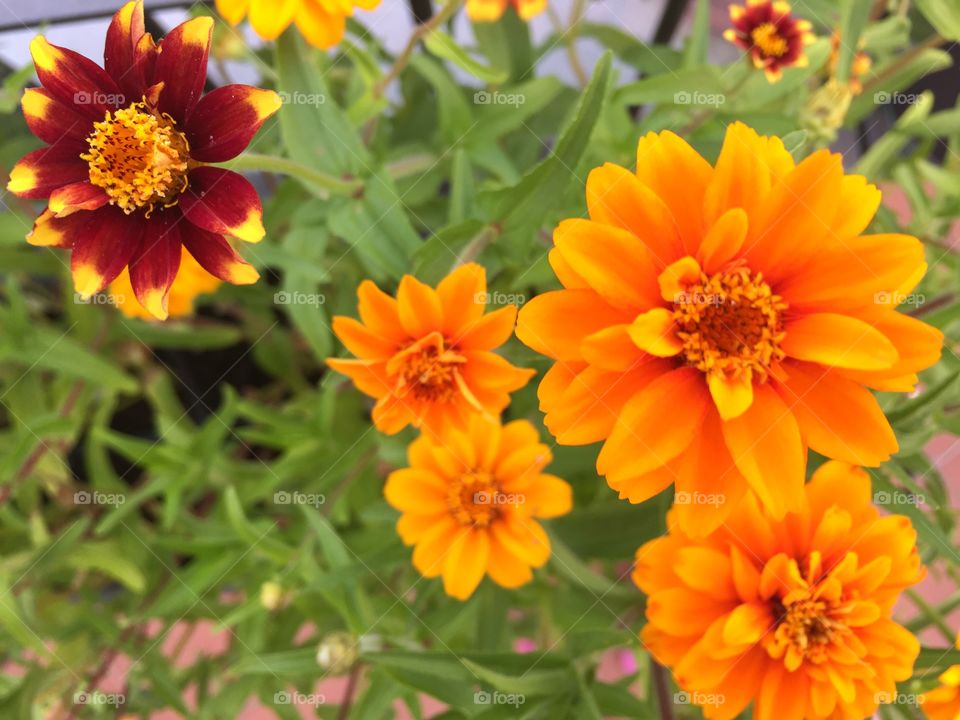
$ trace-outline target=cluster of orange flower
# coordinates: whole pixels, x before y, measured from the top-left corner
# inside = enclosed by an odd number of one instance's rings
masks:
[[[840,156],[822,150],[797,163],[780,141],[734,122],[714,166],[672,132],[650,133],[638,143],[635,172],[609,163],[592,171],[585,186],[589,218],[565,220],[556,230],[549,261],[562,288],[536,296],[518,313],[514,305],[487,312],[486,270],[473,262],[456,268],[434,288],[405,275],[393,297],[366,280],[358,289],[360,320],[337,316],[332,329],[355,358],[327,362],[375,400],[372,421],[385,434],[416,426],[422,435],[408,446],[408,466],[390,473],[383,493],[401,515],[396,528],[423,577],[440,577],[449,596],[467,599],[486,575],[508,589],[527,583],[550,556],[550,540],[539,521],[571,510],[571,486],[545,471],[552,453],[530,420],[499,421],[511,396],[534,376],[493,352],[513,336],[554,362],[538,386],[545,425],[560,445],[601,443],[595,469],[622,498],[638,504],[674,485],[668,534],[638,549],[633,580],[649,597],[643,642],[711,718],[733,718],[753,701],[757,718],[864,718],[912,672],[918,641],[890,618],[898,594],[923,577],[914,529],[903,516],[880,516],[871,503],[870,478],[859,466],[877,466],[898,450],[896,438],[871,391],[910,392],[919,372],[938,361],[942,339],[938,330],[895,310],[926,270],[921,242],[903,234],[864,234],[880,204],[880,192],[861,176],[845,175]],[[50,146],[29,154],[12,170],[9,188],[21,197],[49,201],[28,240],[35,245],[70,248],[76,290],[90,296],[113,282],[117,294],[132,295],[154,318],[189,311],[195,292],[176,297],[175,277],[210,291],[221,281],[252,284],[258,277],[224,236],[256,243],[264,234],[259,197],[243,177],[211,165],[237,156],[281,104],[276,93],[235,84],[202,96],[212,27],[209,17],[189,20],[157,44],[144,30],[142,2],[130,2],[117,13],[107,35],[104,67],[37,37],[31,48],[43,88],[26,92],[23,105],[29,127]],[[810,29],[781,2],[754,0],[731,10],[734,27],[728,34],[773,81],[785,66],[801,64]],[[247,15],[259,34],[274,39],[292,22],[320,48],[337,43],[352,7],[373,8],[379,0],[285,2],[217,0],[218,9],[234,24]],[[524,18],[544,8],[543,0],[470,0],[475,18],[493,20],[511,3]],[[805,484],[809,450],[829,458]],[[955,701],[956,672],[931,702]]]

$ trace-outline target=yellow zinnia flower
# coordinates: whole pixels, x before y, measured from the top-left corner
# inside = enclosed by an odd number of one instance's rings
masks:
[[[466,9],[468,16],[475,22],[494,22],[499,20],[508,7],[512,6],[520,18],[527,21],[544,11],[547,6],[547,0],[467,0]]]
[[[309,43],[318,48],[327,49],[339,43],[345,32],[346,18],[352,16],[355,7],[365,10],[371,10],[379,6],[380,0],[216,0],[215,4],[218,11],[229,24],[237,26],[247,15],[255,33],[265,40],[276,40],[293,22]]]
[[[671,668],[678,684],[711,720],[732,720],[753,702],[752,717],[758,720],[856,720],[874,715],[879,702],[897,695],[896,683],[910,678],[920,647],[917,638],[891,618],[892,609],[902,591],[920,581],[925,574],[916,547],[916,532],[906,516],[881,516],[871,502],[870,478],[862,469],[832,461],[816,471],[797,504],[785,518],[775,519],[750,493],[720,528],[704,537],[693,538],[678,525],[675,509],[668,516],[669,533],[638,549],[633,580],[648,595],[647,622],[640,637],[659,662]]]
[[[183,247],[178,274],[169,291],[168,304],[169,318],[188,316],[194,313],[195,299],[200,295],[214,292],[223,282],[211,275]],[[128,272],[125,268],[110,286],[109,291],[122,314],[127,317],[151,320],[157,319],[136,301]]]
[[[636,173],[611,164],[592,170],[585,186],[590,219],[567,219],[556,229],[549,260],[564,289],[535,296],[519,313],[517,335],[525,344],[556,361],[540,383],[539,396],[546,424],[561,444],[582,445],[604,440],[596,467],[623,499],[641,503],[675,482],[677,491],[717,496],[717,503],[690,503],[679,507],[679,520],[687,531],[706,533],[718,526],[750,486],[773,515],[781,518],[802,497],[807,449],[857,465],[877,466],[898,449],[896,437],[870,390],[910,392],[919,372],[938,361],[943,333],[897,310],[925,272],[924,249],[919,239],[901,234],[862,235],[880,204],[880,192],[860,176],[845,176],[840,155],[822,149],[797,164],[778,138],[763,137],[739,122],[730,125],[715,168],[673,132],[650,133],[639,142]]]
[[[930,720],[960,720],[960,665],[953,665],[939,676],[940,686],[922,695],[919,702],[925,716]],[[957,636],[956,647],[960,650],[960,635]]]
[[[572,505],[572,489],[563,479],[541,472],[553,457],[531,423],[521,419],[504,425],[475,414],[463,428],[451,427],[440,436],[423,435],[408,446],[409,467],[390,473],[384,491],[388,503],[403,513],[396,526],[403,543],[415,546],[412,560],[415,568],[428,579],[442,574],[445,592],[461,601],[469,597],[486,574],[499,585],[512,589],[532,580],[531,568],[541,567],[550,556],[550,541],[541,525],[533,518],[550,518],[568,513]]]
[[[526,385],[535,371],[516,367],[492,351],[512,336],[517,310],[512,304],[485,314],[488,295],[484,268],[472,262],[455,269],[433,289],[408,274],[401,279],[396,299],[382,292],[372,281],[364,281],[358,288],[360,321],[341,316],[333,318],[333,332],[358,359],[327,359],[329,367],[351,378],[359,390],[377,399],[372,418],[379,431],[392,435],[410,424],[440,433],[449,425],[463,426],[471,414],[479,412],[495,418],[510,403],[510,393]]]

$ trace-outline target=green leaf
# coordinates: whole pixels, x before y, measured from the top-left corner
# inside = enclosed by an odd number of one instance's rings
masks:
[[[507,80],[509,74],[506,70],[489,67],[482,64],[475,59],[449,35],[441,30],[435,30],[426,36],[424,42],[427,49],[439,58],[448,60],[475,77],[487,83],[498,84]]]
[[[518,81],[529,75],[534,60],[528,24],[519,18],[512,7],[508,7],[506,11],[498,22],[482,22],[474,23],[472,28],[480,49],[493,66],[506,71],[510,79]]]
[[[940,35],[949,40],[960,41],[960,5],[954,0],[916,0],[916,6]]]
[[[686,40],[683,59],[683,65],[684,69],[698,68],[707,64],[710,41],[710,0],[697,0],[692,29],[690,34]]]
[[[841,40],[838,59],[835,74],[836,79],[841,82],[847,82],[850,76],[852,64],[858,48],[861,36],[868,23],[871,11],[874,5],[874,0],[843,0],[840,33]]]
[[[326,296],[320,292],[312,278],[313,272],[321,272],[324,254],[329,236],[324,227],[298,227],[292,229],[283,239],[284,249],[299,259],[299,264],[286,268],[281,292],[274,294],[274,302],[279,303],[312,350],[316,360],[321,361],[330,355],[333,349],[332,335],[325,309]]]
[[[88,542],[75,547],[66,560],[67,564],[72,568],[85,570],[97,570],[115,579],[135,593],[143,593],[146,587],[146,580],[141,570],[134,561],[125,555],[117,544],[112,542]]]

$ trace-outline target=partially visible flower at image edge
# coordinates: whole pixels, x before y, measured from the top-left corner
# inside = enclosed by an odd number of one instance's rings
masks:
[[[169,291],[167,311],[169,318],[185,317],[194,314],[195,302],[198,296],[214,292],[223,282],[210,274],[183,247],[179,271]],[[128,270],[124,269],[121,273],[110,285],[109,292],[121,313],[126,317],[144,319],[150,321],[157,319],[137,302],[132,287]]]
[[[729,12],[733,27],[724,31],[724,38],[747,51],[751,61],[757,69],[762,69],[770,82],[778,82],[785,67],[806,67],[808,63],[804,48],[816,39],[811,31],[812,25],[807,21],[794,18],[789,3],[777,0],[747,0],[746,6],[730,5]]]
[[[875,468],[898,449],[897,438],[870,389],[910,393],[918,382],[917,372],[934,364],[941,354],[942,332],[897,310],[926,272],[923,244],[916,238],[900,234],[863,234],[879,207],[882,194],[862,176],[844,174],[841,156],[822,149],[797,163],[778,138],[763,137],[740,122],[730,124],[715,167],[672,132],[648,133],[638,143],[636,172],[609,163],[590,172],[585,186],[590,219],[567,219],[557,227],[548,260],[564,288],[532,297],[518,314],[517,335],[524,344],[556,361],[540,382],[538,394],[546,426],[562,445],[584,445],[603,440],[596,469],[622,498],[641,503],[674,483],[676,491],[724,497],[724,502],[685,503],[678,508],[680,524],[689,532],[706,533],[720,525],[750,487],[769,512],[780,518],[802,498],[808,448],[832,459]]]
[[[358,390],[378,400],[371,415],[379,431],[392,435],[410,424],[440,433],[450,425],[463,426],[472,413],[484,413],[495,418],[510,402],[510,393],[525,386],[535,371],[518,368],[492,351],[512,337],[517,309],[512,304],[485,314],[487,287],[484,267],[470,262],[451,272],[433,289],[408,274],[400,280],[396,299],[383,292],[369,279],[358,287],[360,321],[341,315],[333,319],[333,332],[357,359],[328,358],[327,365],[352,379]]]
[[[550,539],[535,518],[552,518],[568,513],[572,506],[572,488],[562,479],[542,472],[553,458],[548,447],[541,443],[536,429],[528,420],[517,420],[504,425],[475,413],[463,427],[452,427],[438,436],[425,432],[408,447],[409,466],[390,473],[383,492],[389,504],[403,513],[396,526],[403,543],[415,546],[412,563],[425,578],[442,576],[445,593],[463,601],[471,595],[485,575],[504,588],[515,588],[532,580],[532,568],[541,567],[550,556]]]
[[[512,6],[522,20],[527,21],[540,14],[547,8],[548,0],[466,0],[466,10],[470,19],[475,22],[494,22],[500,19],[508,7]]]
[[[939,676],[939,686],[923,694],[919,703],[923,713],[929,720],[958,720],[960,716],[960,665],[953,665]],[[956,640],[955,647],[960,650],[960,634]]]
[[[331,48],[342,40],[346,27],[346,19],[353,15],[355,7],[364,10],[373,10],[380,4],[379,0],[216,0],[215,5],[218,12],[229,24],[237,26],[246,16],[257,36],[269,41],[277,39],[291,24],[295,24],[298,30],[311,45],[321,49]]]
[[[203,96],[213,19],[198,17],[176,27],[157,45],[145,31],[143,4],[128,2],[113,17],[106,38],[103,68],[76,52],[50,44],[42,35],[35,38],[30,47],[42,88],[25,90],[22,105],[28,127],[49,146],[29,153],[11,171],[8,189],[19,197],[49,201],[27,239],[32,245],[71,248],[71,270],[76,291],[86,298],[101,291],[127,267],[136,299],[158,320],[168,317],[168,292],[179,270],[183,246],[208,273],[233,284],[254,284],[260,275],[230,245],[224,235],[255,243],[264,237],[261,202],[253,185],[238,173],[207,164],[230,161],[247,147],[265,120],[282,106],[277,93],[244,85],[225,85]]]
[[[890,617],[900,593],[926,576],[916,546],[916,532],[907,516],[881,516],[872,504],[870,476],[861,469],[834,460],[817,469],[797,506],[783,519],[773,518],[750,494],[741,501],[724,525],[704,537],[692,538],[678,526],[674,509],[668,515],[669,533],[646,544],[637,551],[633,580],[648,597],[641,639],[657,660],[671,669],[678,684],[711,720],[732,720],[752,702],[755,720],[861,719],[873,715],[883,698],[897,696],[896,683],[910,678],[920,647],[918,639]]]

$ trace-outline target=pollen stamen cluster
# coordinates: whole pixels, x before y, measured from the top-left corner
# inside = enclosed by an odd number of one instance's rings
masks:
[[[94,130],[87,139],[90,149],[80,157],[88,162],[90,182],[104,190],[110,198],[110,202],[129,214],[146,207],[149,213],[159,202],[164,208],[176,204],[178,197],[187,187],[187,171],[189,167],[189,145],[183,134],[176,129],[174,120],[168,115],[156,115],[149,110],[143,101],[107,114],[104,120],[94,124]]]
[[[700,283],[688,286],[685,293],[674,302],[674,318],[679,329],[677,335],[683,343],[683,356],[687,364],[707,373],[722,373],[731,378],[745,375],[765,383],[771,367],[786,356],[779,346],[784,337],[782,315],[787,306],[780,296],[775,295],[760,273],[752,274],[747,268],[739,267],[709,277],[702,273]]]
[[[402,374],[402,381],[411,391],[417,399],[435,402],[445,402],[451,400],[457,392],[456,370],[461,361],[459,357],[430,344],[408,356]]]
[[[784,606],[782,614],[774,633],[775,645],[782,649],[792,648],[796,655],[815,663],[823,663],[827,658],[827,650],[835,635],[843,626],[831,616],[831,609],[825,600],[812,598],[802,598]]]
[[[751,39],[754,45],[767,57],[781,57],[785,55],[789,48],[787,40],[781,36],[776,26],[772,23],[767,22],[760,25],[753,29],[751,33]]]
[[[485,528],[489,526],[498,515],[497,498],[500,494],[499,487],[490,473],[479,471],[471,471],[462,475],[451,483],[448,491],[447,504],[453,517],[462,525]]]

